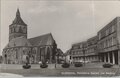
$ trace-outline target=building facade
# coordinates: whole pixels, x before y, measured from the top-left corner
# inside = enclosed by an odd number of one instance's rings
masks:
[[[26,61],[30,63],[38,63],[40,61],[44,61],[49,63],[53,63],[55,60],[55,56],[57,48],[57,45],[51,33],[50,33],[36,37],[27,39],[27,24],[25,24],[21,17],[19,10],[20,9],[17,9],[16,16],[14,20],[10,26],[9,27],[9,42],[3,50],[2,54],[3,58],[3,62],[6,64],[22,64],[26,62]]]
[[[92,62],[94,62],[99,61],[98,52],[97,48],[98,36],[95,36],[87,40],[87,50],[85,54],[86,54],[87,61]]]
[[[72,59],[70,55],[70,52],[72,51],[68,50],[64,53],[65,57],[65,62],[72,64]]]
[[[89,39],[86,41],[78,43],[72,45],[72,47],[70,51],[70,55],[73,62],[73,63],[76,62],[92,62],[99,61],[99,59],[97,51],[97,41],[98,37],[96,36],[94,37],[93,37]]]
[[[98,36],[95,36],[87,40],[87,49],[86,53],[85,53],[88,59],[87,60],[87,61],[92,62],[94,62],[99,61],[98,52],[97,48]]]
[[[63,51],[59,48],[57,49],[56,58],[56,62],[59,64],[63,62],[64,60],[64,55]]]
[[[85,56],[86,48],[87,48],[86,43],[86,41],[83,42],[77,43],[72,45],[72,48],[70,50],[70,56],[73,63],[76,62],[83,62],[85,57],[86,60]]]
[[[90,62],[97,61],[106,62],[104,63],[120,64],[120,17],[117,17],[114,19],[99,31],[97,32],[97,36],[91,38],[84,42],[76,43],[78,44],[73,44],[69,54],[72,58],[70,59],[73,59],[73,62],[78,62],[79,60],[79,62],[84,59],[84,60]],[[86,46],[83,46],[84,45]]]
[[[98,32],[98,38],[99,36],[98,40],[99,38],[98,43],[98,47],[99,53],[100,61],[105,62],[111,63],[114,64],[120,64],[120,17],[117,17],[114,19],[103,28]]]

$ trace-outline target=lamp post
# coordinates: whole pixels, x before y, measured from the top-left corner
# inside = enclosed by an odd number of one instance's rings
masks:
[[[55,55],[55,69],[56,67],[57,61],[56,57],[57,58]]]
[[[58,62],[58,58],[59,54],[58,52],[55,57],[55,69],[56,67]]]

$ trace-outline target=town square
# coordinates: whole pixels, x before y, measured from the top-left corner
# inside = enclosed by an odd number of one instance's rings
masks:
[[[4,1],[2,0],[1,17],[2,21],[1,22],[1,38],[0,71],[1,75],[6,73],[19,75],[26,77],[102,77],[114,77],[120,76],[120,13],[119,9],[120,3],[119,1],[93,1],[95,0],[89,1],[61,1],[47,1],[49,0],[43,1],[25,1],[27,0],[20,1],[16,0],[10,1],[6,0]],[[114,10],[107,15],[107,11],[111,11],[112,8]],[[98,8],[102,8],[103,12]],[[106,12],[104,15],[104,10]]]

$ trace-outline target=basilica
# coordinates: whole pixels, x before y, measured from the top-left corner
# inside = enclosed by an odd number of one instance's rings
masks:
[[[3,50],[2,54],[3,58],[3,62],[6,64],[24,64],[25,62],[26,57],[28,57],[29,63],[34,64],[39,63],[41,61],[45,61],[49,63],[54,63],[55,61],[55,56],[57,49],[57,45],[51,33],[46,34],[32,38],[27,39],[27,24],[22,20],[19,9],[17,9],[16,16],[11,25],[9,25],[9,41],[8,43]]]

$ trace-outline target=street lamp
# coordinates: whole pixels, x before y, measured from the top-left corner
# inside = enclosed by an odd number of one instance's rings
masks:
[[[55,57],[55,67],[56,69],[57,60],[56,59],[56,55]]]

